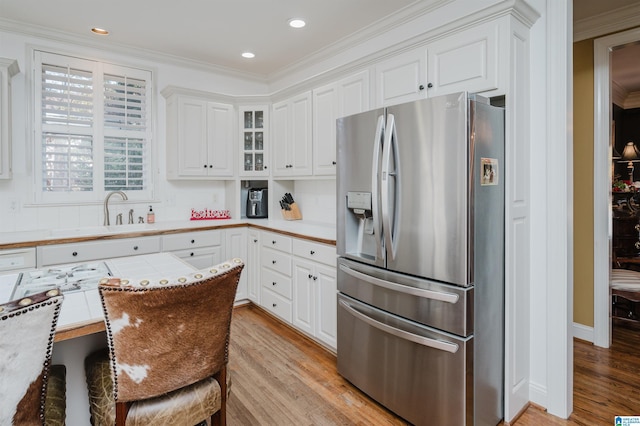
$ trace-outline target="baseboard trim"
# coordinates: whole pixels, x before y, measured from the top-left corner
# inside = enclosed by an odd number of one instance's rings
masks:
[[[593,343],[594,341],[594,328],[577,323],[573,322],[573,334],[574,338],[576,338],[587,341]]]

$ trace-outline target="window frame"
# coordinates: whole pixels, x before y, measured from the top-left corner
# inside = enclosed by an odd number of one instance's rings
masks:
[[[145,161],[144,179],[146,187],[142,190],[125,190],[130,201],[139,202],[150,202],[154,200],[156,146],[155,127],[155,74],[152,69],[99,59],[87,55],[71,54],[50,49],[33,47],[31,56],[33,81],[31,85],[34,94],[30,97],[32,104],[33,142],[33,191],[35,204],[74,204],[101,203],[110,190],[105,190],[105,177],[104,173],[105,157],[105,135],[110,133],[105,130],[104,108],[105,104],[103,76],[106,74],[131,77],[146,80],[146,130],[137,134],[146,137],[144,153]],[[91,71],[93,75],[93,124],[89,133],[93,138],[93,191],[70,191],[50,192],[43,189],[43,156],[42,69],[43,62],[58,65],[69,65]],[[123,129],[122,134],[128,134],[131,132]],[[86,134],[86,130],[77,133]]]

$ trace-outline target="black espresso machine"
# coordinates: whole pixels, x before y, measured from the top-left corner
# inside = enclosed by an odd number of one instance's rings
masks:
[[[268,218],[268,192],[267,188],[250,188],[248,191],[246,207],[246,218]]]

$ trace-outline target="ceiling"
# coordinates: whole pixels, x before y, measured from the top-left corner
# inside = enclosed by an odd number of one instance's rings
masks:
[[[324,50],[337,49],[342,45],[369,36],[447,1],[440,0],[155,0],[71,0],[53,1],[31,0],[0,0],[0,27],[63,40],[83,40],[92,45],[125,48],[152,53],[258,78],[266,79]],[[613,79],[628,91],[640,91],[640,55],[640,46],[634,46],[632,50],[622,49],[614,52]],[[573,0],[574,21],[582,20],[634,4],[638,0]],[[306,28],[291,29],[286,22],[295,16],[307,20]],[[91,27],[100,27],[110,30],[109,36],[98,36],[90,32]],[[241,53],[251,50],[256,56],[252,59],[243,59]]]
[[[385,17],[385,27],[395,20],[402,20],[439,3],[443,0],[185,0],[70,0],[54,1],[32,0],[0,0],[0,28],[9,24],[20,31],[57,30],[59,36],[81,37],[91,42],[131,47],[263,77],[271,75],[304,59],[314,53],[331,46],[357,34],[361,37],[380,28]],[[303,18],[307,23],[306,27],[299,29],[290,28],[287,21],[292,18]],[[90,32],[91,27],[99,27],[111,31],[109,36],[98,36]],[[256,56],[252,59],[243,59],[241,53],[251,50]]]

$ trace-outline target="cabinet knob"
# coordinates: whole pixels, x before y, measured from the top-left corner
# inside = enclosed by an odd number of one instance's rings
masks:
[[[211,168],[214,166],[210,165],[207,167]]]
[[[272,260],[272,264],[276,264],[276,260]]]
[[[640,232],[640,224],[636,224],[634,228],[635,228],[636,231]]]
[[[265,164],[263,167],[266,171],[267,167]]]
[[[207,168],[207,167],[206,163],[203,167],[206,168]]]
[[[420,91],[424,90],[424,85],[420,84],[422,85],[418,85],[420,86],[418,87]]]
[[[78,253],[74,251],[72,254],[73,257],[74,255],[74,257],[78,255]]]
[[[308,274],[308,278],[311,279],[313,277],[312,274]]]
[[[133,249],[135,251],[139,250],[138,249],[138,246],[134,246]]]
[[[332,165],[336,165],[337,164],[336,161],[332,161]]]
[[[433,86],[433,84],[432,83],[428,83],[427,86],[427,88],[432,88]]]
[[[274,307],[277,307],[277,305],[278,304],[274,303],[273,302],[272,307],[276,308]]]
[[[274,244],[275,246],[276,242],[275,240],[274,240],[272,240],[272,244]]]
[[[194,244],[195,242],[195,241],[193,238],[191,241],[191,244]]]
[[[314,250],[310,250],[310,254],[313,255],[315,254],[315,251]]]
[[[276,282],[272,282],[272,285],[275,286],[276,284]]]
[[[318,277],[317,276],[313,276],[313,280],[316,281]]]
[[[640,242],[635,242],[634,246],[635,246],[636,249],[640,249]]]
[[[254,239],[253,242],[256,243],[259,241],[256,239]]]
[[[193,251],[192,253],[191,251],[190,256],[193,257],[194,255]]]

